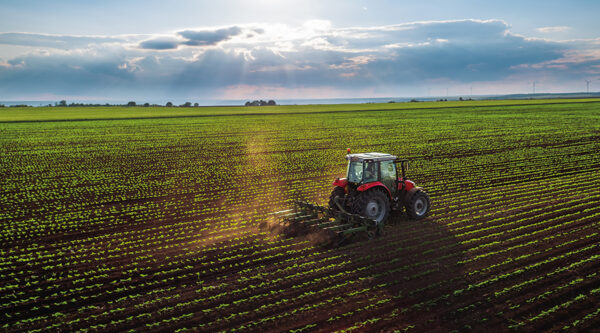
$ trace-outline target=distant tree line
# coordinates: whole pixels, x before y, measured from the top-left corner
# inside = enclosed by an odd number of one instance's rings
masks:
[[[125,104],[111,104],[107,103],[103,104],[95,103],[69,103],[68,104],[66,100],[62,100],[53,104],[56,107],[98,107],[102,106],[107,107],[120,107],[124,106],[129,107],[159,107],[163,105],[146,103],[142,104],[138,104],[134,101],[130,101]],[[278,104],[273,100],[263,101],[265,100],[256,100],[252,101],[247,101],[244,106],[274,106]],[[199,103],[186,102],[178,106],[169,101],[163,106],[168,107],[199,107]],[[31,105],[20,104],[22,105],[10,105],[10,107],[27,107]],[[0,103],[0,107],[4,107],[6,106]],[[52,104],[48,104],[49,107],[53,106]]]
[[[275,101],[273,100],[266,101],[262,100],[255,100],[251,102],[249,101],[248,100],[245,104],[245,106],[273,106],[277,105]]]
[[[22,104],[18,104],[20,105],[9,105],[9,107],[30,107],[30,105]],[[7,107],[3,104],[0,104],[0,108],[2,108]]]
[[[186,102],[183,104],[179,105],[179,107],[199,107],[199,103],[194,103],[193,106],[191,102]],[[161,105],[145,103],[141,106],[146,107],[147,107],[154,106],[152,107],[161,106]],[[131,101],[126,105],[130,107],[137,106],[135,102]],[[172,102],[168,102],[164,105],[167,107],[174,107],[173,103]]]
[[[130,101],[125,104],[113,104],[105,103],[107,104],[77,103],[72,103],[68,104],[66,100],[61,100],[60,102],[56,102],[54,106],[61,107],[83,107],[106,106],[120,106],[135,107],[139,106],[146,107],[159,107],[164,105],[146,103],[142,104],[138,104],[134,101]],[[179,105],[179,107],[199,107],[199,103],[184,102],[186,103]],[[172,102],[168,102],[163,106],[170,107],[174,107],[174,104]],[[26,105],[20,105],[23,106],[28,106]],[[51,104],[47,106],[52,106]]]
[[[473,99],[471,98],[467,98],[459,97],[458,101],[473,101]],[[449,100],[445,98],[441,98],[443,99],[439,99],[436,101],[441,102],[445,102]]]

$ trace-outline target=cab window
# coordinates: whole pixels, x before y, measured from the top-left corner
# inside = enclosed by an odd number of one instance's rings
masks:
[[[366,182],[371,182],[379,180],[378,179],[378,164],[377,162],[369,161],[365,161],[365,168],[363,176],[363,182],[368,183]]]
[[[391,161],[382,161],[381,164],[381,174],[382,180],[383,182],[388,181],[395,181],[396,179],[396,169],[395,164]]]
[[[353,161],[348,164],[348,168],[347,177],[348,181],[352,183],[360,183],[362,179],[363,173],[363,163],[358,161]]]

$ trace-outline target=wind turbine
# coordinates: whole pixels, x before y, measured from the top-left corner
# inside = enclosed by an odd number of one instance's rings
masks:
[[[585,80],[586,84],[586,92],[589,93],[589,87],[591,80]]]

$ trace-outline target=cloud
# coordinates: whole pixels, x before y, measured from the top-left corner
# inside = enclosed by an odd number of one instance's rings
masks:
[[[36,34],[0,34],[0,43],[9,41],[40,47],[38,51],[0,60],[0,90],[13,94],[23,91],[40,94],[68,95],[87,94],[125,97],[164,96],[168,98],[200,96],[216,98],[220,96],[238,96],[245,92],[271,92],[283,96],[299,90],[314,95],[318,91],[350,95],[367,92],[392,95],[417,95],[430,87],[454,85],[469,85],[475,82],[486,82],[489,87],[508,86],[516,82],[542,78],[556,81],[575,80],[585,74],[597,72],[600,58],[599,40],[560,42],[529,38],[511,33],[509,24],[501,20],[460,20],[450,21],[416,22],[382,26],[336,28],[326,21],[311,21],[297,27],[280,24],[259,24],[199,29],[186,29],[169,34],[116,37],[55,36]],[[65,51],[56,51],[59,44]]]
[[[177,32],[175,37],[160,37],[147,40],[141,42],[138,47],[142,49],[159,50],[170,50],[177,49],[180,45],[193,46],[213,46],[225,41],[229,40],[236,36],[240,35],[245,31],[247,39],[253,38],[255,34],[262,34],[265,30],[258,28],[250,29],[246,29],[236,26],[232,26],[227,28],[195,30],[185,30]]]
[[[134,69],[128,67],[126,59],[113,56],[98,56],[91,52],[80,53],[49,55],[42,56],[33,54],[9,60],[10,68],[0,68],[0,86],[5,91],[12,94],[43,93],[60,95],[73,94],[87,94],[99,91],[104,87],[111,86],[116,89],[122,89],[133,82],[135,77]]]
[[[548,27],[543,27],[535,29],[539,32],[544,33],[549,33],[564,32],[571,29],[567,26],[550,26]]]
[[[91,44],[125,42],[125,39],[116,37],[92,36],[53,35],[28,33],[27,33],[0,33],[0,44],[18,45],[23,46],[47,47],[61,49],[70,49],[87,46]]]
[[[239,35],[242,31],[241,27],[233,26],[232,27],[219,29],[215,30],[201,30],[197,31],[191,30],[185,30],[177,33],[181,36],[187,39],[183,44],[190,46],[201,46],[214,45],[220,42],[225,41],[230,39],[234,36]]]
[[[180,43],[180,41],[170,38],[158,38],[154,39],[143,41],[138,46],[143,49],[160,50],[166,50],[177,49]]]

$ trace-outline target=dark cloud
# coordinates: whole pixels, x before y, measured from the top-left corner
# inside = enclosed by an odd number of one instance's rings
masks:
[[[182,41],[171,38],[157,38],[144,41],[139,44],[139,48],[154,50],[168,50],[177,49],[180,45],[193,46],[212,46],[224,41],[228,40],[235,36],[242,34],[244,30],[237,26],[235,26],[213,30],[186,30],[178,32],[177,35],[186,39]],[[260,34],[265,31],[261,29],[249,29],[246,38],[252,38],[253,36],[252,32]]]
[[[509,35],[485,40],[481,40],[476,43],[466,43],[462,41],[449,40],[442,42],[435,42],[415,47],[407,47],[396,50],[393,57],[370,62],[364,66],[364,71],[378,73],[379,79],[420,81],[439,78],[445,78],[460,82],[498,80],[508,76],[514,73],[513,67],[525,64],[533,64],[561,58],[566,48],[558,43],[542,41],[528,41],[523,38]]]
[[[198,31],[190,30],[186,30],[178,32],[178,36],[179,35],[187,39],[182,44],[190,46],[201,46],[214,45],[220,42],[228,40],[234,36],[241,34],[242,30],[241,28],[236,26],[232,26],[232,27],[214,30],[202,30]]]
[[[160,39],[153,39],[144,41],[139,44],[139,47],[143,49],[160,50],[164,50],[177,49],[179,45],[180,42],[176,40],[172,39],[164,39],[158,38]]]
[[[64,95],[71,94],[94,94],[109,87],[116,90],[124,89],[134,81],[135,73],[126,64],[125,60],[117,57],[101,57],[90,54],[83,55],[77,54],[67,55],[41,56],[31,55],[17,58],[10,61],[19,64],[10,68],[0,67],[0,89],[8,93],[17,94],[43,93]]]

